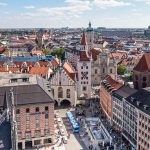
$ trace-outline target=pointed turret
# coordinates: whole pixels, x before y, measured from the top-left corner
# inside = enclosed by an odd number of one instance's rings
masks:
[[[87,45],[87,41],[86,36],[84,31],[82,37],[81,41],[81,45]]]
[[[89,28],[91,28],[91,22],[89,22]]]

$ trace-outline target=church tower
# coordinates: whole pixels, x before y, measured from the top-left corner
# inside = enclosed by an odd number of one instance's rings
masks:
[[[37,34],[36,41],[36,42],[39,48],[40,46],[40,48],[44,47],[44,42],[43,33],[43,29],[40,29]]]
[[[105,51],[103,50],[100,54],[100,77],[102,81],[105,77],[105,76],[109,74],[109,75],[113,75],[116,76],[117,72],[117,64],[114,58],[111,53],[112,52],[108,52],[106,49]]]
[[[83,97],[86,98],[90,98],[91,96],[91,70],[92,56],[88,52],[88,48],[87,39],[85,34],[83,31],[83,35],[81,40],[80,51],[79,56],[77,62],[78,79],[77,92],[78,90],[77,94],[78,92],[78,97],[83,98]]]
[[[87,39],[88,49],[89,51],[93,49],[94,47],[94,31],[91,25],[91,22],[89,22],[89,26],[86,30],[86,35]]]
[[[83,33],[81,41],[80,50],[80,51],[84,51],[88,52],[88,47],[87,40],[84,30]]]

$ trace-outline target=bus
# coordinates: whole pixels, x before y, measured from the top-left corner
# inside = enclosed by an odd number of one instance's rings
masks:
[[[79,124],[76,120],[71,112],[67,112],[66,114],[68,119],[72,126],[72,129],[74,133],[78,133],[80,128]]]

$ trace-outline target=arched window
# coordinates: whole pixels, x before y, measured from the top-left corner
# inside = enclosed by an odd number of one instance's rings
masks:
[[[69,98],[70,98],[70,89],[67,89],[66,93],[66,97]]]
[[[58,87],[58,98],[63,98],[63,88],[62,87]]]

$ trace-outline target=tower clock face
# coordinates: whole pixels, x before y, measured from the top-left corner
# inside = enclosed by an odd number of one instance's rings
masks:
[[[83,79],[87,79],[88,77],[88,72],[81,72],[81,75]]]

